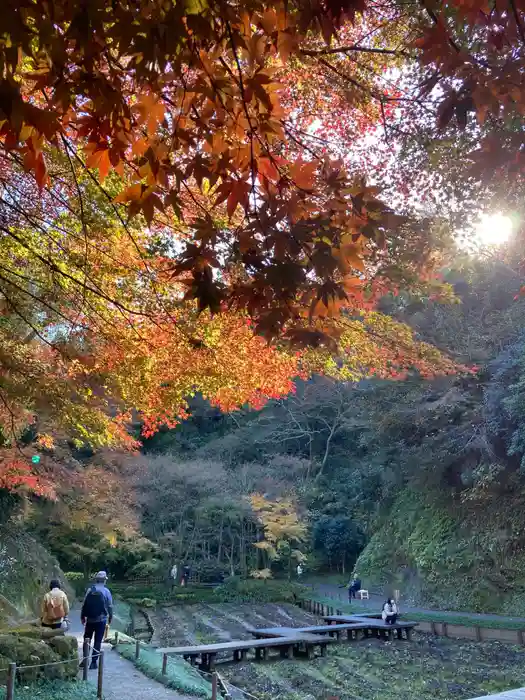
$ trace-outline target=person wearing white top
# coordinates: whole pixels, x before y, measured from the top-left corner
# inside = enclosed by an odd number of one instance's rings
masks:
[[[396,624],[398,614],[398,610],[395,601],[390,597],[383,606],[382,614],[382,618],[385,623],[391,625]]]

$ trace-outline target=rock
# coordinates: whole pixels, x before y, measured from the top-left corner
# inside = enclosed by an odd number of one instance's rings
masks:
[[[63,659],[70,659],[77,655],[78,647],[78,642],[76,638],[71,636],[63,636],[50,639],[48,643],[57,654]]]
[[[65,676],[75,678],[78,672],[78,642],[76,638],[71,636],[62,636],[50,639],[48,643],[57,654],[64,660],[71,660],[71,662],[63,666]]]
[[[73,637],[55,637],[48,640],[37,639],[21,634],[0,634],[0,681],[6,674],[6,670],[9,663],[15,662],[19,668],[18,675],[22,682],[32,682],[41,678],[55,679],[76,676],[78,671],[77,640]],[[60,664],[56,663],[70,659],[70,663]]]

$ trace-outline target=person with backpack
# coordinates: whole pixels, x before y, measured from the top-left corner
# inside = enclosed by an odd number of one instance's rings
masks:
[[[60,584],[58,580],[51,580],[49,590],[43,598],[41,606],[41,623],[43,627],[54,629],[61,629],[63,624],[69,613],[69,604],[67,596],[65,592],[61,590]]]
[[[84,641],[91,643],[94,638],[90,669],[96,669],[102,643],[106,630],[106,626],[112,623],[113,611],[113,607],[112,594],[106,585],[107,579],[107,575],[105,571],[99,571],[96,576],[94,584],[87,590],[81,612],[81,619],[82,623],[85,627],[84,634]]]

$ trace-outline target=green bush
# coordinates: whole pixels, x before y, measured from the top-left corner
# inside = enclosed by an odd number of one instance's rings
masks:
[[[165,568],[163,562],[157,559],[151,559],[142,561],[133,566],[128,573],[129,577],[145,578],[154,577],[162,575],[164,568]]]
[[[113,595],[128,600],[136,601],[147,598],[156,600],[160,602],[167,600],[171,592],[169,587],[162,583],[156,584],[143,584],[121,583],[110,583],[109,587]]]
[[[96,690],[94,686],[80,681],[60,681],[56,680],[32,684],[29,687],[17,686],[16,691],[16,700],[95,700],[96,696]],[[5,689],[0,688],[0,700],[5,699]]]
[[[223,582],[229,575],[229,567],[212,562],[202,561],[196,563],[193,567],[193,572],[201,583],[212,583],[217,584]]]
[[[66,579],[70,584],[74,591],[77,597],[83,597],[88,585],[88,581],[83,573],[74,571],[64,573]]]
[[[123,657],[133,662],[143,674],[175,690],[205,698],[211,698],[211,685],[200,676],[196,669],[179,657],[168,657],[166,675],[162,675],[162,655],[149,646],[141,644],[139,660],[135,660],[135,645],[118,644],[117,650]]]
[[[219,602],[260,603],[283,602],[288,602],[293,603],[302,596],[303,591],[302,587],[294,583],[288,581],[270,580],[245,580],[235,577],[228,579],[220,586],[215,589],[214,593]]]
[[[246,580],[235,577],[227,578],[224,583],[214,588],[196,585],[185,587],[171,588],[162,584],[139,585],[127,584],[111,585],[111,591],[134,605],[151,607],[154,600],[157,604],[186,605],[201,603],[214,603],[231,602],[248,603],[293,602],[302,595],[302,587],[292,582],[276,580],[265,581],[252,579]]]

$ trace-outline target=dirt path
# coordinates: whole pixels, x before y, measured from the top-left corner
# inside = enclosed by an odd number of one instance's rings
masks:
[[[104,685],[103,689],[105,700],[196,700],[190,697],[182,695],[147,677],[138,670],[131,662],[124,659],[107,644],[103,644],[104,656]],[[77,637],[79,641],[79,649],[82,649],[83,631],[78,610],[73,610],[70,615],[71,627],[69,633]],[[97,685],[97,671],[89,671],[88,679],[93,685]]]
[[[495,614],[463,612],[445,611],[414,606],[401,602],[402,612],[408,613],[412,612],[417,613],[437,613],[445,618],[448,617],[455,617],[463,615],[481,620],[497,620],[503,622],[523,622],[525,625],[525,618],[505,616]],[[314,584],[304,584],[306,588],[313,590],[319,595],[343,602],[348,602],[348,593],[346,589],[333,584],[328,584],[316,583]],[[371,594],[370,600],[352,600],[352,606],[356,608],[361,608],[368,611],[380,611],[385,598]]]

